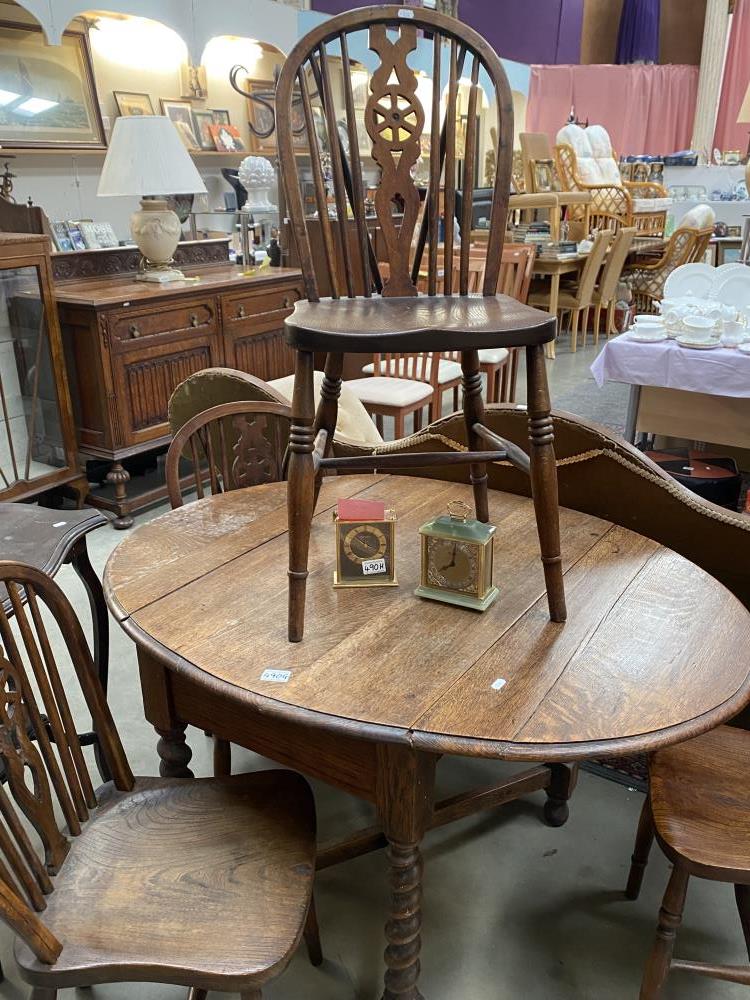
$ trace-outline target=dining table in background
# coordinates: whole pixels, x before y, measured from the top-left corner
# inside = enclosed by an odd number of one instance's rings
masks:
[[[750,448],[750,355],[735,348],[716,347],[708,350],[681,347],[674,339],[653,343],[637,342],[624,334],[607,342],[590,369],[600,389],[608,380],[631,385],[624,437],[633,444],[638,433],[657,434],[739,448]]]
[[[305,639],[290,645],[286,634],[287,540],[286,484],[273,484],[222,494],[193,502],[142,525],[113,551],[105,572],[105,590],[111,611],[137,647],[145,715],[158,732],[162,775],[192,777],[185,731],[190,723],[374,804],[379,823],[346,841],[320,847],[319,868],[386,845],[391,890],[386,935],[384,1000],[420,1000],[422,841],[429,829],[542,788],[547,792],[547,818],[556,826],[565,821],[578,760],[648,751],[695,736],[735,715],[750,699],[748,663],[736,652],[750,643],[750,617],[742,604],[706,572],[657,542],[592,515],[560,508],[564,575],[571,610],[567,623],[550,623],[532,501],[524,497],[490,490],[490,521],[496,525],[495,576],[501,598],[484,614],[414,596],[420,576],[420,526],[455,500],[472,500],[471,486],[437,479],[377,475],[324,478],[312,528]],[[341,496],[384,499],[397,513],[398,587],[335,589],[333,508]],[[435,802],[435,771],[441,755],[489,758],[529,764],[500,785]]]

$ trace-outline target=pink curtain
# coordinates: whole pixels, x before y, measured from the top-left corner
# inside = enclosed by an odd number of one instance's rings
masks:
[[[738,125],[737,119],[750,79],[750,0],[738,0],[733,14],[714,141],[714,146],[720,150],[735,149],[746,150],[748,143],[748,133],[750,126],[746,124]]]
[[[611,137],[613,148],[619,155],[643,154],[664,155],[688,148],[693,130],[699,71],[698,66],[676,65],[636,65],[592,65],[532,66],[531,83],[526,120],[526,131],[548,133],[553,144],[558,131],[567,121],[570,110],[573,105],[579,120],[604,126]]]

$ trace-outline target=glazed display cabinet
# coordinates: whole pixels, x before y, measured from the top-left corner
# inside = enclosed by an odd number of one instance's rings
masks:
[[[78,465],[75,433],[57,312],[51,290],[50,244],[47,236],[1,233],[0,238],[0,500],[22,500],[64,485],[70,486],[78,495],[79,506],[87,492],[87,482]]]

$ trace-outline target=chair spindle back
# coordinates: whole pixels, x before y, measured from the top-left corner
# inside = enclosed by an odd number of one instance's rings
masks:
[[[175,435],[168,450],[166,462],[166,480],[171,506],[175,508],[183,505],[179,471],[180,458],[186,455],[192,463],[195,488],[199,500],[205,496],[204,484],[207,474],[210,493],[215,494],[269,482],[277,482],[284,478],[285,456],[292,412],[287,404],[255,401],[239,401],[219,404],[198,414],[186,422]]]
[[[334,298],[362,295],[415,296],[426,253],[426,294],[468,294],[470,290],[470,251],[474,206],[480,93],[485,92],[498,138],[487,242],[482,247],[486,263],[482,294],[493,295],[497,286],[512,167],[513,108],[509,85],[499,57],[476,32],[454,19],[434,11],[385,5],[352,11],[332,18],[312,31],[291,52],[278,79],[276,107],[279,153],[287,207],[309,301],[319,301],[322,289]],[[301,107],[313,174],[314,219],[305,215],[297,156],[300,139],[292,130],[293,113]],[[368,49],[378,57],[363,109],[357,106],[352,81],[352,53],[356,51],[372,63]],[[418,46],[431,46],[432,96],[423,103],[419,78],[408,62]],[[381,173],[374,199],[374,216],[368,215],[362,173],[362,153],[371,154]],[[420,193],[411,173],[428,145],[429,149],[427,201],[420,220]],[[381,274],[371,230],[374,221],[383,237],[388,275]],[[464,98],[464,77],[470,79],[465,127],[458,113],[459,97]],[[463,164],[461,188],[457,188],[458,161]],[[440,233],[441,204],[444,217],[444,238]],[[331,163],[325,174],[321,154]],[[340,63],[341,84],[333,77]],[[336,105],[336,96],[341,88],[344,96]]]
[[[59,830],[55,816],[56,805],[64,817],[68,835],[77,837],[98,801],[78,738],[69,696],[71,676],[75,676],[117,788],[126,791],[133,787],[133,777],[108,707],[80,623],[59,586],[39,570],[16,563],[0,562],[0,580],[6,587],[13,613],[12,620],[0,604],[0,759],[4,765],[7,783],[0,787],[0,914],[25,940],[42,962],[53,963],[62,947],[33,913],[45,910],[45,896],[54,890],[53,880],[69,850],[68,836]],[[49,616],[57,623],[67,656],[65,666],[72,665],[63,676],[54,652],[48,628]],[[38,853],[34,840],[42,845]]]

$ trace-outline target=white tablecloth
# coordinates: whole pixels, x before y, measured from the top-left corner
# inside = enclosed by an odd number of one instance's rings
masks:
[[[696,350],[681,347],[673,340],[649,344],[639,343],[623,335],[606,343],[590,369],[599,388],[608,380],[643,386],[656,386],[723,396],[750,398],[750,356],[735,349],[721,348],[710,350]]]

